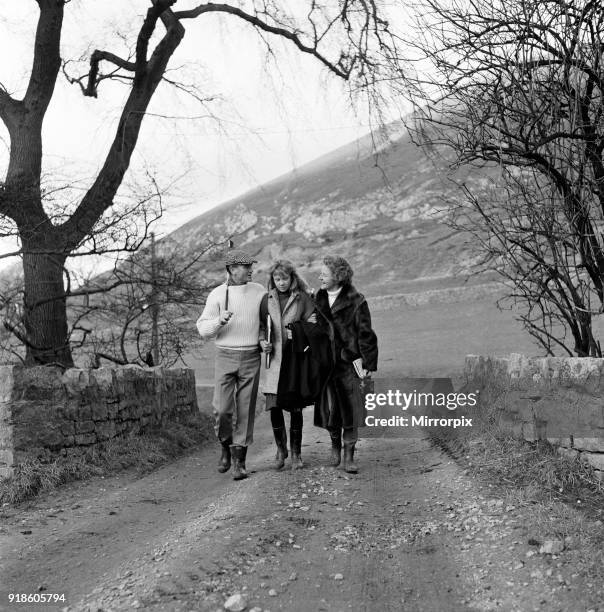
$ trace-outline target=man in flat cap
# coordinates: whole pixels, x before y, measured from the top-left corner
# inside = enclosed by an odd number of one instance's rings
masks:
[[[260,324],[259,313],[260,302],[266,291],[260,284],[251,282],[253,264],[257,262],[244,251],[232,249],[227,252],[225,261],[228,278],[226,282],[213,289],[208,296],[205,307],[196,325],[202,338],[214,338],[216,347],[215,368],[215,386],[213,402],[215,418],[215,432],[222,446],[222,452],[218,470],[222,473],[227,472],[233,462],[233,479],[239,480],[247,477],[245,464],[248,445],[252,444],[256,401],[260,368],[259,329]],[[235,428],[232,420],[235,414]]]

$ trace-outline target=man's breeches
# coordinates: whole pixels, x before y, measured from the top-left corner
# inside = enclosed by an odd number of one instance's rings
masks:
[[[258,349],[241,351],[217,348],[215,364],[215,385],[213,403],[215,419],[215,431],[219,441],[224,441],[232,437],[234,445],[247,446],[253,442],[253,431],[260,370],[260,353]]]

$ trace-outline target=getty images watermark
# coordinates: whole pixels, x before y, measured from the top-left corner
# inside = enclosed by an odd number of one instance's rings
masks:
[[[362,428],[358,431],[363,437],[386,436],[421,436],[420,430],[427,428],[465,428],[472,427],[473,416],[469,413],[478,406],[479,392],[456,392],[449,378],[381,378],[366,382],[362,389],[364,404],[358,420]]]

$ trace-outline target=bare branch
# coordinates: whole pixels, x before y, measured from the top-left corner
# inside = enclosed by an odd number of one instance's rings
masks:
[[[90,60],[90,69],[88,74],[86,88],[81,83],[79,78],[77,80],[82,88],[83,94],[90,97],[97,97],[97,88],[101,80],[113,77],[115,73],[108,75],[99,75],[99,65],[101,61],[107,61],[124,70],[135,72],[137,68],[136,63],[125,60],[114,54],[106,51],[96,50],[92,53]]]
[[[175,11],[174,16],[178,19],[192,19],[207,13],[222,13],[234,15],[261,30],[289,40],[302,52],[313,56],[317,59],[333,73],[347,81],[354,65],[346,65],[342,62],[342,58],[336,63],[328,59],[318,51],[317,46],[322,37],[316,37],[313,45],[304,44],[298,31],[272,25],[261,19],[256,15],[248,13],[241,9],[227,4],[207,3],[185,11]]]
[[[104,165],[94,183],[72,216],[63,226],[63,230],[70,238],[70,245],[73,249],[89,234],[100,216],[113,204],[113,199],[129,165],[130,159],[136,145],[142,122],[149,102],[166,69],[168,62],[184,35],[184,28],[177,22],[169,27],[153,53],[143,77],[137,73],[137,77],[133,82],[132,90],[122,113],[115,138],[112,144]],[[155,23],[161,13],[157,14],[158,8],[153,7],[148,11],[145,23]],[[163,3],[157,0],[156,5],[174,4],[168,0]]]
[[[60,55],[60,39],[63,21],[64,1],[39,0],[40,13],[35,38],[33,63],[29,82],[23,102],[28,111],[36,116],[37,120],[41,122],[52,96],[61,64]]]

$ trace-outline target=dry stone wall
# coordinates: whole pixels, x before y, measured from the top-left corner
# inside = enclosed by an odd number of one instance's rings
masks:
[[[494,411],[502,428],[516,436],[531,441],[546,440],[559,447],[561,452],[573,457],[579,457],[593,466],[600,478],[604,479],[604,359],[590,358],[529,358],[517,353],[505,358],[468,355],[465,361],[465,372],[466,386],[480,390],[480,409]]]
[[[42,367],[0,366],[0,477],[11,475],[16,465],[27,459],[47,460],[58,455],[78,455],[90,447],[127,434],[137,434],[154,427],[160,427],[171,421],[184,421],[198,415],[194,371],[189,369],[142,368],[137,366],[91,369],[70,369],[63,371],[57,367]]]
[[[367,298],[371,311],[386,311],[409,307],[413,308],[430,304],[445,303],[449,304],[466,301],[470,299],[477,300],[492,298],[501,293],[501,284],[493,282],[478,285],[432,289],[419,292],[392,294],[380,296],[371,296]]]

